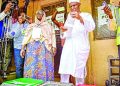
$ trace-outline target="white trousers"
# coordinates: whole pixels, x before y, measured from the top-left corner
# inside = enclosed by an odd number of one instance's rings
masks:
[[[61,76],[61,82],[65,83],[69,83],[69,81],[70,75],[68,74],[61,74],[60,78]],[[76,78],[75,76],[76,86],[80,84],[84,84],[84,78]]]

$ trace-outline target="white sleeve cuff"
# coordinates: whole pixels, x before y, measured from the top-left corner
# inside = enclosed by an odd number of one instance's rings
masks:
[[[0,21],[4,19],[7,14],[3,11],[4,12],[0,13]]]

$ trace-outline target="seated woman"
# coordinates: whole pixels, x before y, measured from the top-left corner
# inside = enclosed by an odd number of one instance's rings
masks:
[[[27,29],[25,36],[23,40],[21,54],[22,57],[24,58],[25,55],[24,70],[24,77],[32,78],[37,79],[41,79],[45,81],[49,81],[54,80],[54,56],[56,52],[56,43],[55,32],[52,26],[45,20],[46,16],[45,17],[45,12],[41,10],[40,10],[36,12],[35,23],[30,24]],[[26,47],[26,54],[24,48]]]

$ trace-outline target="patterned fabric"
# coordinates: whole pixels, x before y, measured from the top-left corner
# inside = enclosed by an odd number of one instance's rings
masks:
[[[54,62],[52,54],[49,52],[45,46],[44,42],[41,43],[40,41],[35,41],[33,42],[32,42],[28,44],[27,43],[27,48],[26,53],[24,67],[24,77],[32,78],[37,79],[41,79],[45,81],[49,81],[54,80]]]

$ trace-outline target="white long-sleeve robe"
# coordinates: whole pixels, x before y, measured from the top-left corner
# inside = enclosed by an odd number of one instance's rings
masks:
[[[80,20],[74,19],[69,15],[71,14],[68,14],[68,16],[64,26],[68,29],[64,34],[65,39],[66,37],[65,43],[63,47],[60,63],[59,69],[59,73],[62,74],[69,74],[75,77],[82,78],[86,77],[84,75],[85,72],[84,71],[86,64],[89,54],[90,49],[89,38],[88,34],[89,32],[94,30],[95,28],[95,24],[92,17],[89,13],[80,13],[81,17],[82,16],[84,22],[84,26],[81,22],[80,24]]]

